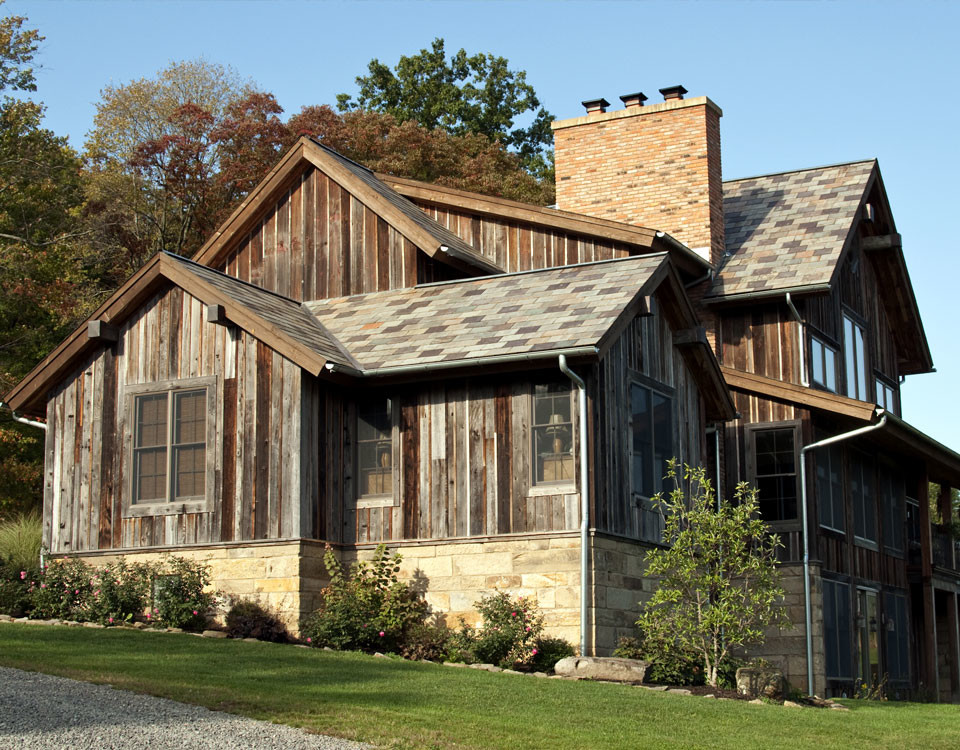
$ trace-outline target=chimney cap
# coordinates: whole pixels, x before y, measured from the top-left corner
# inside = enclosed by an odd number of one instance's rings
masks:
[[[637,93],[627,94],[619,97],[626,107],[642,106],[643,104],[648,98],[643,92],[635,92]]]
[[[610,106],[609,102],[604,98],[601,98],[582,101],[582,104],[586,109],[588,113],[597,112],[606,112],[606,107]]]
[[[683,99],[684,94],[688,93],[686,89],[681,85],[668,87],[659,89],[659,91],[663,96],[665,101],[673,99]]]

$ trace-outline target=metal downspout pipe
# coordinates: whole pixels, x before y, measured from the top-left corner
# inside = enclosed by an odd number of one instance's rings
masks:
[[[580,638],[580,656],[587,656],[587,644],[589,597],[589,553],[589,494],[587,436],[587,406],[585,382],[568,367],[565,355],[561,354],[558,359],[559,369],[578,387],[579,423],[580,494],[581,498],[581,551]]]
[[[809,451],[856,437],[883,428],[887,420],[887,416],[883,409],[878,409],[878,414],[882,415],[879,422],[809,444],[800,450],[800,483],[803,550],[803,564],[807,677],[807,693],[813,696],[813,665],[812,622],[810,580],[808,514],[806,468],[806,455]]]
[[[0,408],[5,407],[10,410],[13,420],[19,423],[41,429],[46,431],[47,427],[45,423],[25,418],[18,415],[16,413],[9,405],[4,402],[0,402]]]

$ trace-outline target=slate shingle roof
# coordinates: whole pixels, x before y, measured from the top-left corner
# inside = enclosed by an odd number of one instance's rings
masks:
[[[365,370],[458,361],[596,345],[646,283],[667,259],[662,253],[617,260],[509,274],[311,302],[305,304]]]
[[[707,297],[717,297],[745,293],[770,291],[830,283],[856,212],[875,167],[875,160],[866,161],[723,182],[726,249],[729,256],[722,266]]]
[[[349,356],[301,303],[266,290],[180,256],[167,253],[168,258],[177,262],[185,271],[196,276],[234,301],[252,312],[299,343],[316,352],[326,359],[339,364],[353,364]]]

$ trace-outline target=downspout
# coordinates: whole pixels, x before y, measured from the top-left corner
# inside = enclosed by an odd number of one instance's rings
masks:
[[[807,507],[806,456],[807,452],[869,433],[884,427],[887,421],[887,416],[883,409],[878,408],[877,414],[882,415],[879,422],[825,439],[803,447],[800,451],[800,485],[801,503],[803,552],[804,597],[805,615],[807,679],[807,693],[813,696],[813,666],[812,617],[810,583],[808,518]]]
[[[0,408],[5,407],[10,410],[13,420],[19,423],[41,429],[46,431],[47,427],[46,423],[28,419],[20,416],[5,402],[0,402]]]
[[[559,369],[578,387],[579,423],[580,492],[581,496],[581,547],[580,644],[580,656],[587,656],[587,642],[589,591],[589,497],[587,435],[587,404],[585,382],[568,367],[565,355],[561,354],[558,359]]]
[[[806,346],[804,323],[802,318],[793,303],[790,292],[787,292],[785,296],[786,304],[793,315],[798,325],[798,346],[799,352],[800,384],[808,388],[810,385],[806,370],[805,356]]]

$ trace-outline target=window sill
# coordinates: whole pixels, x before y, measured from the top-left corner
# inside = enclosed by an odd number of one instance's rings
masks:
[[[873,541],[863,538],[854,536],[854,542],[855,546],[856,546],[874,551],[879,551],[879,545],[877,542]]]
[[[579,491],[578,487],[572,482],[565,482],[552,485],[536,485],[529,488],[526,493],[527,497],[551,496],[577,494]]]
[[[210,512],[210,506],[206,500],[191,501],[174,503],[132,504],[124,510],[123,516],[129,518],[140,517],[178,515],[189,513],[199,513]]]
[[[356,501],[356,509],[363,509],[389,507],[395,507],[399,504],[395,498],[391,495],[371,495],[358,498]]]
[[[828,532],[844,537],[846,536],[846,532],[842,529],[838,529],[834,527],[829,526],[825,524],[821,523],[819,526],[820,530]]]

